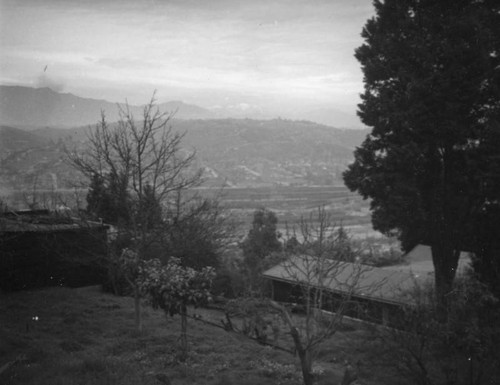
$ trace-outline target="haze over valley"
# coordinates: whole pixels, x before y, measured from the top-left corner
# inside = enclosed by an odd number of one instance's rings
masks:
[[[122,2],[118,5],[107,0],[62,2],[54,0],[17,2],[5,0],[0,4],[2,27],[0,81],[0,195],[16,207],[27,206],[33,193],[81,191],[80,203],[86,204],[82,177],[65,162],[65,149],[80,148],[86,139],[85,131],[98,121],[103,109],[109,122],[116,122],[126,102],[135,117],[139,118],[144,104],[148,103],[154,93],[161,112],[175,112],[171,123],[174,130],[185,133],[182,144],[186,151],[196,151],[196,167],[204,170],[204,188],[215,191],[224,186],[227,205],[249,211],[262,206],[281,210],[284,218],[292,212],[306,212],[320,204],[338,206],[340,212],[357,212],[353,219],[367,221],[366,204],[344,187],[341,174],[353,157],[352,153],[368,133],[355,113],[363,87],[361,70],[353,55],[354,49],[363,42],[360,33],[364,22],[374,13],[369,1],[319,1],[309,5],[299,1],[255,2],[218,0],[209,3],[182,1]]]
[[[366,137],[367,131],[342,129],[307,121],[296,121],[282,118],[264,120],[258,119],[218,118],[205,109],[180,102],[170,102],[157,105],[164,112],[175,112],[171,125],[174,130],[185,134],[182,143],[184,149],[189,152],[196,151],[195,167],[204,170],[204,188],[225,189],[227,204],[234,209],[243,208],[250,210],[266,205],[278,210],[299,211],[331,203],[340,197],[351,205],[360,199],[347,191],[343,185],[341,173],[352,160],[352,150]],[[63,192],[68,196],[76,189],[85,189],[87,181],[67,164],[65,151],[81,147],[87,141],[87,132],[100,117],[102,110],[111,124],[119,118],[119,108],[126,108],[107,101],[84,98],[56,92],[47,88],[7,87],[2,85],[0,109],[0,193],[8,203],[19,209],[29,201],[26,196],[36,191],[40,193]],[[129,106],[135,117],[140,120],[142,106]],[[86,201],[82,192],[82,205]]]

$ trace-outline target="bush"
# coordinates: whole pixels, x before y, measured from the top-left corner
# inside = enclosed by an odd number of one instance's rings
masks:
[[[414,379],[416,384],[436,385],[441,384],[459,384],[477,385],[489,383],[500,383],[500,369],[497,364],[500,342],[500,309],[499,302],[485,287],[472,276],[466,276],[456,280],[453,291],[449,294],[446,318],[435,299],[435,294],[432,286],[418,287],[412,294],[414,304],[405,308],[399,321],[399,330],[384,331],[384,338],[394,347],[390,350],[396,354],[395,359],[401,370]]]
[[[226,298],[232,299],[240,296],[245,292],[244,277],[238,271],[232,270],[226,268],[217,272],[217,274],[212,284],[212,293],[217,296],[222,296]]]

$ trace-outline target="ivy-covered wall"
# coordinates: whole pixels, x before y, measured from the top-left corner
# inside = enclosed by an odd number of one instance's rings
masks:
[[[105,262],[106,250],[106,227],[85,227],[68,230],[50,230],[48,225],[44,231],[0,231],[0,289],[4,291],[12,291],[52,286],[64,286],[75,287],[102,283],[106,276]]]

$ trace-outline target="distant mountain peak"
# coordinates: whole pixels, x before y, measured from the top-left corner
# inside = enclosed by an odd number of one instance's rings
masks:
[[[0,85],[0,124],[24,128],[41,127],[45,126],[56,127],[72,127],[93,124],[99,120],[102,110],[105,111],[107,119],[111,122],[119,120],[119,106],[124,103],[116,103],[100,99],[85,98],[69,93],[58,92],[48,87],[33,88],[29,87],[12,85]],[[244,118],[268,120],[276,118],[277,114],[272,114],[260,105],[242,102],[223,105],[215,105],[208,109],[179,100],[157,103],[160,110],[166,113],[173,113],[175,118],[183,120],[225,118],[246,119]],[[285,118],[300,120],[305,120],[333,127],[352,128],[365,128],[356,115],[344,112],[332,107],[281,115]],[[128,105],[135,116],[141,116],[144,106]]]
[[[20,86],[12,86],[0,85],[0,124],[27,128],[48,126],[57,127],[72,127],[93,124],[98,121],[102,111],[105,111],[107,119],[112,122],[119,119],[118,103],[113,103],[108,101],[81,97],[68,93],[57,92],[47,87],[35,88]],[[213,117],[211,112],[199,106],[188,104],[181,101],[173,101],[159,104],[160,111],[172,112],[176,110],[175,118],[180,119],[205,119]],[[143,107],[130,105],[131,112],[135,115],[140,116]]]

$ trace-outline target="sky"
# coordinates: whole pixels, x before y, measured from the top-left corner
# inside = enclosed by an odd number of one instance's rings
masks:
[[[372,0],[83,0],[0,0],[0,83],[6,85],[47,86],[57,91],[117,102],[127,100],[134,105],[147,102],[155,89],[159,101],[180,100],[207,108],[234,106],[243,109],[263,109],[279,114],[298,109],[331,108],[354,114],[363,86],[363,77],[359,64],[354,57],[354,50],[362,44],[361,32],[366,20],[374,15]]]

